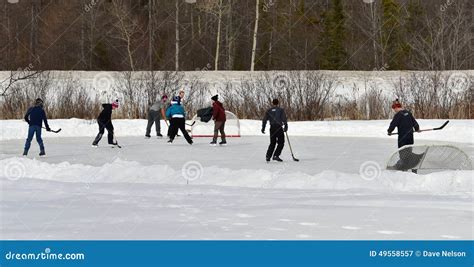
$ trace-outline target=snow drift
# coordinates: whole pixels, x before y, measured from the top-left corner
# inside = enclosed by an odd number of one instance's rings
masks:
[[[137,162],[118,160],[99,166],[94,166],[64,162],[57,164],[52,164],[32,159],[16,157],[0,160],[0,173],[3,178],[11,180],[28,179],[34,179],[73,183],[88,187],[94,184],[113,183],[132,183],[151,184],[184,185],[188,183],[192,186],[197,185],[275,189],[295,189],[340,191],[384,193],[417,193],[466,197],[472,197],[473,192],[472,171],[449,171],[420,175],[404,172],[383,171],[377,168],[367,169],[364,173],[354,174],[332,171],[324,171],[315,175],[311,175],[300,172],[296,173],[271,172],[266,170],[253,170],[247,169],[233,170],[214,166],[204,167],[198,163],[190,161],[183,165],[182,169],[173,169],[166,165],[143,165]]]

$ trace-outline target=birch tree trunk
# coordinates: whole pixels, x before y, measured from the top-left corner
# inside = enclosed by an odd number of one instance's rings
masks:
[[[179,0],[176,0],[176,5],[175,24],[175,38],[176,36],[175,45],[175,71],[179,71]]]
[[[219,0],[218,9],[218,25],[216,41],[215,61],[214,66],[214,70],[217,71],[219,66],[219,62],[220,46],[221,30],[222,18],[222,14],[223,4],[222,0]]]
[[[258,31],[259,13],[259,0],[256,0],[256,7],[255,24],[253,36],[253,42],[251,60],[251,66],[250,70],[253,71],[254,71],[255,67],[255,58],[256,54],[257,38]]]

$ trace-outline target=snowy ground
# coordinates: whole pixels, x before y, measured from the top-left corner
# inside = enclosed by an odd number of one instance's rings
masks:
[[[260,136],[246,136],[230,139],[228,147],[208,147],[209,138],[196,138],[193,146],[187,145],[181,137],[172,145],[167,145],[165,139],[144,139],[140,136],[124,136],[119,139],[122,149],[103,146],[95,149],[90,147],[91,137],[64,137],[49,135],[45,138],[47,156],[39,159],[37,145],[34,141],[29,157],[20,157],[24,133],[18,133],[15,139],[6,132],[7,124],[3,121],[0,160],[0,202],[1,226],[0,235],[2,239],[473,239],[473,171],[452,171],[418,174],[384,171],[385,161],[396,148],[395,138],[377,138],[347,137],[351,127],[332,133],[343,137],[292,136],[292,144],[301,162],[292,162],[287,146],[283,152],[284,163],[265,163],[264,158],[268,137]],[[455,143],[473,159],[472,122],[466,120],[465,127],[451,138]],[[419,140],[417,144],[434,143],[446,143],[446,141]],[[319,127],[316,123],[307,130]]]

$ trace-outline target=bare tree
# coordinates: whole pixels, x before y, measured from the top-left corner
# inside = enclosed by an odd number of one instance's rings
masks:
[[[138,21],[132,15],[129,7],[124,2],[124,0],[111,0],[112,6],[111,14],[115,17],[116,21],[114,25],[118,32],[116,38],[126,43],[126,48],[129,65],[130,70],[135,71],[135,61],[134,63],[132,44],[134,35],[139,29]]]
[[[0,82],[1,89],[0,90],[0,96],[4,96],[8,94],[9,90],[17,83],[21,81],[24,81],[36,78],[38,76],[43,72],[39,70],[33,71],[27,69],[26,70],[10,71],[10,73],[9,77],[1,81]]]
[[[259,5],[260,1],[258,0],[256,0],[255,21],[253,36],[252,52],[251,61],[251,65],[250,70],[254,72],[255,64],[256,51],[257,43],[258,28],[259,16]]]

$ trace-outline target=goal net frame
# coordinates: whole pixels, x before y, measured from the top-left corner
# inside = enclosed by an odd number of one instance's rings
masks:
[[[456,146],[448,144],[423,144],[421,145],[407,145],[400,148],[396,151],[392,153],[386,163],[386,169],[391,170],[403,170],[396,168],[398,164],[406,160],[410,161],[410,156],[420,156],[409,169],[430,170],[472,170],[472,162],[468,154],[460,148]],[[455,151],[457,154],[455,158],[449,158]],[[442,166],[432,166],[438,163]],[[426,159],[427,155],[429,155],[430,160]],[[447,152],[439,152],[443,149]],[[444,160],[446,160],[445,164],[441,163]]]
[[[195,115],[194,115],[191,121],[192,123],[196,122],[195,123],[194,125],[190,127],[190,134],[193,138],[196,137],[213,137],[214,121],[211,119],[208,123],[200,121],[200,118]],[[225,111],[226,115],[226,126],[225,124],[226,137],[234,138],[235,137],[241,137],[240,122],[240,121],[237,115],[227,110]],[[200,126],[203,126],[210,129],[208,129],[209,133],[196,133],[196,128]],[[227,133],[228,126],[229,127],[235,128],[237,129],[236,133],[235,131],[230,131],[234,133]],[[235,123],[228,123],[232,121],[235,121]],[[217,136],[220,137],[220,131]]]

